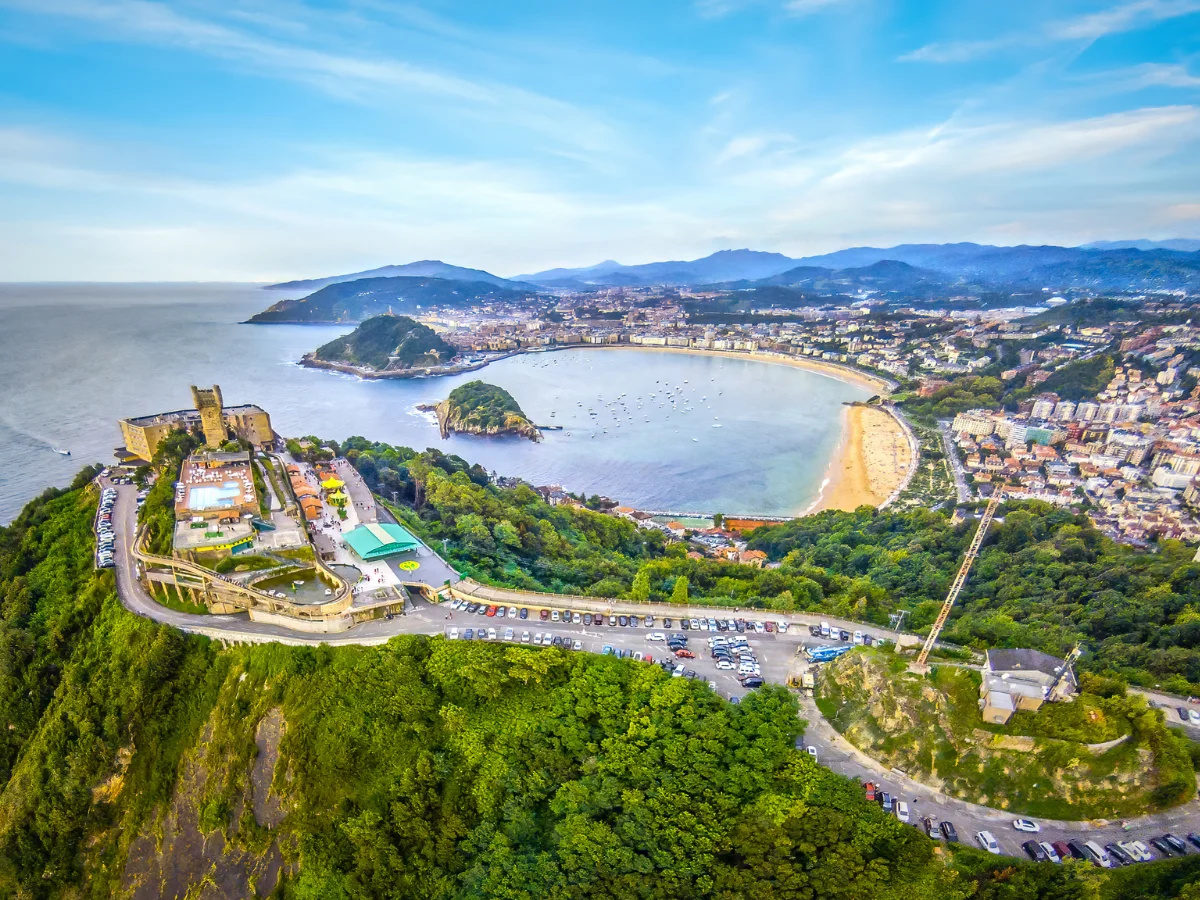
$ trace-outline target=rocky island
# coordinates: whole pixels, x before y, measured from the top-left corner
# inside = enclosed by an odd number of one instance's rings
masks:
[[[512,396],[503,388],[477,380],[455,388],[446,399],[435,405],[420,408],[436,411],[442,438],[446,438],[452,432],[482,435],[518,434],[536,442],[542,439],[541,431],[530,421]]]
[[[365,377],[403,377],[415,374],[424,374],[436,368],[446,366],[458,351],[432,329],[405,316],[382,315],[365,320],[352,332],[322,346],[302,359],[302,365],[350,372]]]

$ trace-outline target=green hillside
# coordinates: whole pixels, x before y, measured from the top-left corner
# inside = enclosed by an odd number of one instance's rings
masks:
[[[352,332],[322,346],[315,351],[315,357],[320,360],[359,366],[369,366],[377,370],[389,369],[404,369],[448,362],[456,353],[456,349],[432,329],[405,316],[383,315],[365,320]]]
[[[459,386],[450,393],[449,398],[436,406],[442,436],[446,437],[450,432],[486,435],[496,435],[514,433],[523,435],[535,441],[541,440],[541,433],[529,420],[514,398],[503,388],[477,380]]]
[[[328,285],[303,298],[280,301],[247,320],[252,324],[289,323],[353,323],[386,313],[416,313],[419,308],[435,306],[463,306],[483,302],[521,303],[535,294],[531,292],[506,288],[484,281],[465,281],[432,277],[399,276],[360,279]]]

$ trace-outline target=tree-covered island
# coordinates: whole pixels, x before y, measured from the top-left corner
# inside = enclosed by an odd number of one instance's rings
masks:
[[[446,399],[432,407],[437,415],[442,437],[446,438],[452,432],[482,435],[518,434],[536,442],[541,440],[541,432],[527,417],[515,399],[504,388],[476,380],[455,388]]]
[[[382,372],[395,372],[447,364],[456,355],[456,349],[432,329],[408,317],[387,314],[366,319],[352,332],[323,345],[303,360],[307,364],[321,367],[329,365]]]

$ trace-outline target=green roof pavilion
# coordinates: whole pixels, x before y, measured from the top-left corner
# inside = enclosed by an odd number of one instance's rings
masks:
[[[401,526],[390,524],[370,524],[358,526],[344,535],[344,539],[357,556],[364,561],[372,561],[414,550],[420,546],[420,542]]]

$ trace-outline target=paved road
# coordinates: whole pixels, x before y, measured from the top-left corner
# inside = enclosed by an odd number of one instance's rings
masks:
[[[956,487],[959,503],[967,502],[971,497],[971,492],[966,480],[964,469],[956,447],[954,446],[950,430],[951,422],[942,420],[937,423],[942,436],[943,449],[952,471]]]
[[[1049,841],[1093,840],[1102,846],[1111,841],[1138,839],[1146,842],[1169,831],[1183,838],[1190,831],[1200,832],[1200,803],[1194,801],[1169,811],[1129,820],[1130,830],[1126,832],[1118,822],[1037,820],[1043,830],[1036,836],[1018,832],[1011,826],[1016,815],[949,797],[900,773],[882,766],[855,748],[826,721],[812,701],[806,698],[802,702],[802,709],[809,724],[804,737],[805,744],[817,747],[819,761],[836,772],[863,781],[871,780],[898,799],[909,802],[913,823],[923,816],[952,821],[961,841],[974,843],[974,833],[983,830],[990,830],[1006,854],[1022,856],[1021,844],[1030,838]]]
[[[568,625],[539,620],[534,603],[529,605],[531,619],[498,619],[452,610],[417,599],[406,615],[363,623],[339,634],[306,634],[275,625],[251,622],[247,615],[197,615],[172,611],[152,600],[134,576],[131,549],[136,527],[136,487],[116,486],[119,496],[114,508],[117,592],[124,606],[136,614],[194,633],[236,643],[276,642],[297,645],[379,645],[399,634],[441,634],[458,627],[461,636],[467,627],[513,628],[518,642],[523,631],[558,634],[582,641],[586,650],[599,651],[605,644],[652,654],[656,660],[666,654],[662,644],[647,640],[648,633],[665,629],[659,607],[654,628]],[[953,799],[880,765],[850,745],[821,715],[811,700],[802,699],[803,713],[809,724],[803,742],[816,748],[819,761],[837,773],[863,780],[872,780],[911,806],[914,823],[924,814],[954,822],[962,841],[972,841],[974,831],[991,830],[1006,854],[1021,855],[1020,844],[1028,837],[1011,829],[1012,814]],[[1102,844],[1116,839],[1149,839],[1170,830],[1182,837],[1189,831],[1200,832],[1200,804],[1194,801],[1174,810],[1134,820],[1128,833],[1117,824],[1097,822],[1054,822],[1041,819],[1043,840],[1093,839]],[[800,646],[823,643],[811,637],[805,627],[796,627],[788,634],[746,635],[760,662],[765,681],[784,683]],[[684,663],[726,697],[740,695],[744,691],[731,673],[718,671],[706,651],[707,632],[687,632],[697,658]],[[1159,694],[1160,705],[1175,705],[1175,698]],[[671,630],[679,630],[677,617]]]

